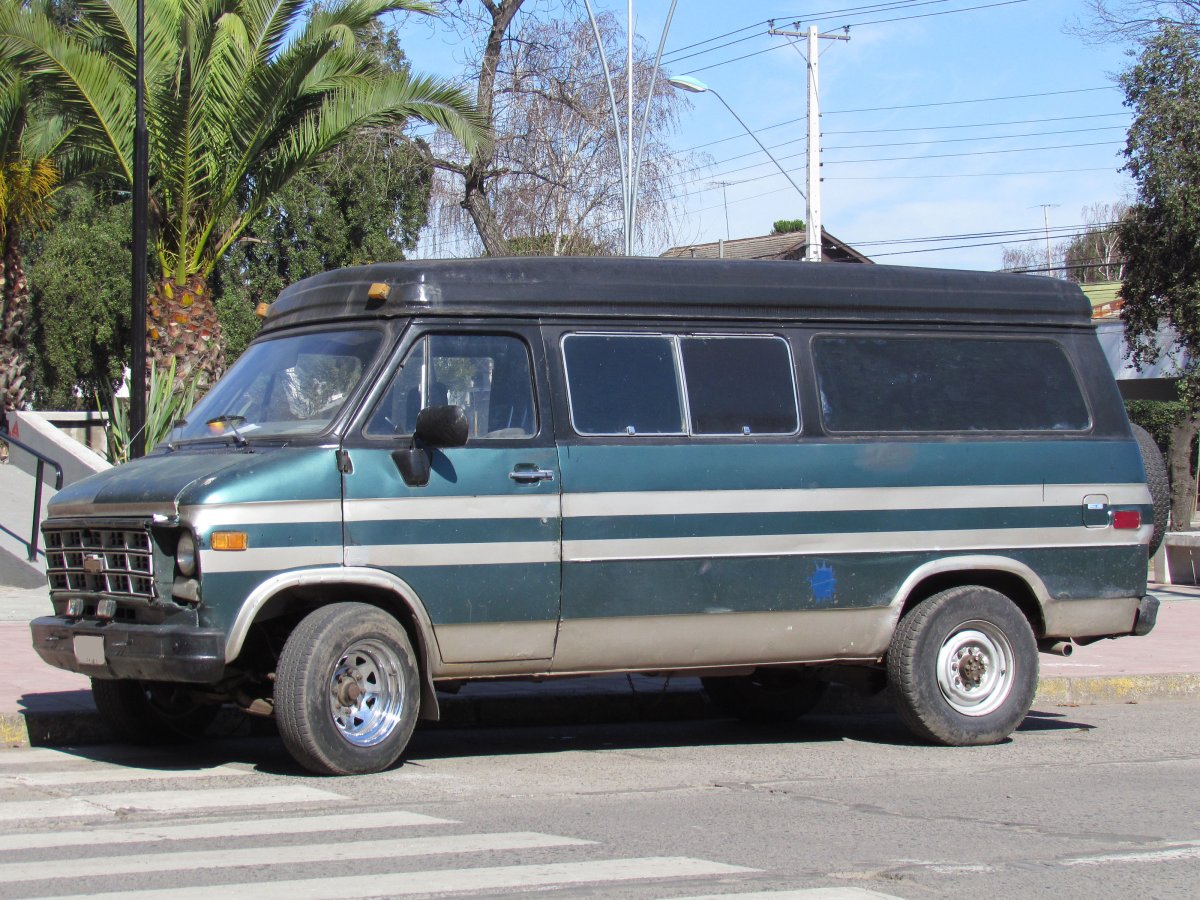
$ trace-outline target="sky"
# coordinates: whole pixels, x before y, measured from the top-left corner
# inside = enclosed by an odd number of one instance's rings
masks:
[[[802,189],[805,183],[806,94],[804,44],[767,33],[770,18],[781,28],[816,26],[823,32],[849,33],[850,41],[822,41],[819,61],[823,223],[826,230],[879,263],[988,270],[1001,268],[1003,247],[1045,246],[1046,226],[1052,241],[1072,235],[1087,221],[1085,206],[1129,200],[1133,183],[1120,171],[1125,130],[1131,120],[1115,78],[1131,62],[1126,44],[1086,42],[1067,28],[1087,18],[1085,0],[799,0],[794,2],[678,0],[661,67],[668,76],[690,75],[714,89],[768,147]],[[805,218],[805,202],[716,96],[697,93],[683,112],[672,149],[707,153],[712,165],[687,175],[673,220],[674,244],[687,244],[767,234],[777,219]],[[445,31],[406,24],[401,41],[417,72],[457,78],[463,51]],[[651,49],[657,47],[671,0],[633,0],[635,31]],[[593,0],[593,5],[626,21],[628,0]],[[665,245],[638,248],[645,256],[661,253]]]

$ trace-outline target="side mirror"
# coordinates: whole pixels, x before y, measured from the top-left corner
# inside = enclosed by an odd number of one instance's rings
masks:
[[[468,421],[462,407],[455,405],[425,407],[417,416],[414,437],[416,441],[431,447],[442,448],[461,447],[467,443],[469,431]]]
[[[465,412],[462,407],[455,405],[429,406],[418,413],[412,445],[406,448],[394,450],[391,455],[406,484],[412,487],[423,487],[428,483],[431,471],[431,448],[461,447],[467,443],[469,428]]]

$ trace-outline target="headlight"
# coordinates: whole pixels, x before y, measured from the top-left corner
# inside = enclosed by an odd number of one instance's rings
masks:
[[[185,576],[190,577],[196,573],[196,548],[194,539],[189,531],[185,531],[179,536],[175,556],[177,569]]]

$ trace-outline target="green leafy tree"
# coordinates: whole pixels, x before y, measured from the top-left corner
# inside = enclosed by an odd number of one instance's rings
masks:
[[[66,133],[61,121],[47,114],[34,82],[13,66],[0,53],[0,412],[24,407],[30,385],[30,365],[27,345],[29,309],[28,284],[23,267],[22,238],[25,229],[46,224],[52,210],[52,198],[60,183],[60,171],[53,158]],[[0,27],[18,12],[13,4],[6,2],[0,5]]]
[[[793,233],[806,230],[806,222],[802,219],[794,219],[790,220],[779,220],[773,223],[772,235],[779,235]]]
[[[146,93],[154,246],[161,272],[150,297],[150,359],[161,367],[171,356],[179,359],[177,378],[183,383],[198,375],[202,384],[216,377],[223,367],[221,331],[209,282],[215,266],[286,185],[365,127],[395,125],[414,118],[443,127],[469,148],[484,137],[482,122],[463,93],[448,83],[389,68],[361,43],[384,13],[429,10],[414,0],[340,0],[305,16],[304,0],[227,0],[221,3],[157,0],[146,5]],[[0,22],[0,56],[20,71],[36,72],[50,84],[52,99],[73,124],[89,152],[126,185],[132,182],[134,102],[135,0],[78,0],[79,22],[68,30],[42,9],[26,8]]]
[[[1200,35],[1195,30],[1167,24],[1143,42],[1137,61],[1121,78],[1126,103],[1134,112],[1125,147],[1126,167],[1136,184],[1136,200],[1118,227],[1118,241],[1126,265],[1121,292],[1126,338],[1136,365],[1158,358],[1157,333],[1162,325],[1171,325],[1192,361],[1179,375],[1179,394],[1187,410],[1173,430],[1169,462],[1172,484],[1172,515],[1175,528],[1189,529],[1196,498],[1196,474],[1191,452],[1200,423],[1200,103]]]
[[[30,287],[32,293],[31,346],[35,375],[35,397],[38,407],[56,409],[91,408],[94,395],[110,393],[121,380],[124,366],[129,363],[130,305],[132,259],[129,245],[131,211],[128,199],[116,203],[111,192],[96,191],[82,184],[66,188],[59,197],[54,227],[36,236],[28,245]]]
[[[284,287],[304,277],[344,266],[400,260],[415,246],[421,228],[426,222],[432,174],[428,156],[408,142],[398,128],[379,128],[363,132],[353,141],[334,149],[306,178],[294,180],[277,195],[220,264],[214,286],[229,361],[237,357],[257,331],[260,320],[253,313],[258,303],[272,301]]]

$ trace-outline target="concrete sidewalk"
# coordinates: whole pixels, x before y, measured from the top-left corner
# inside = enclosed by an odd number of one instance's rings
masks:
[[[1156,629],[1148,636],[1100,642],[1076,649],[1070,658],[1041,654],[1041,682],[1034,708],[1096,703],[1200,697],[1200,586],[1152,585],[1152,591],[1162,602]],[[451,726],[569,724],[647,719],[664,720],[692,719],[715,715],[701,692],[698,679],[609,676],[533,683],[525,682],[471,683],[456,694],[440,694],[444,723]],[[28,621],[51,609],[45,588],[21,589],[0,586],[0,742],[6,746],[33,745],[56,746],[107,742],[112,738],[97,717],[87,678],[45,665],[31,648]],[[852,691],[835,687],[828,692],[818,711],[847,714],[887,711],[885,696],[864,697]]]

